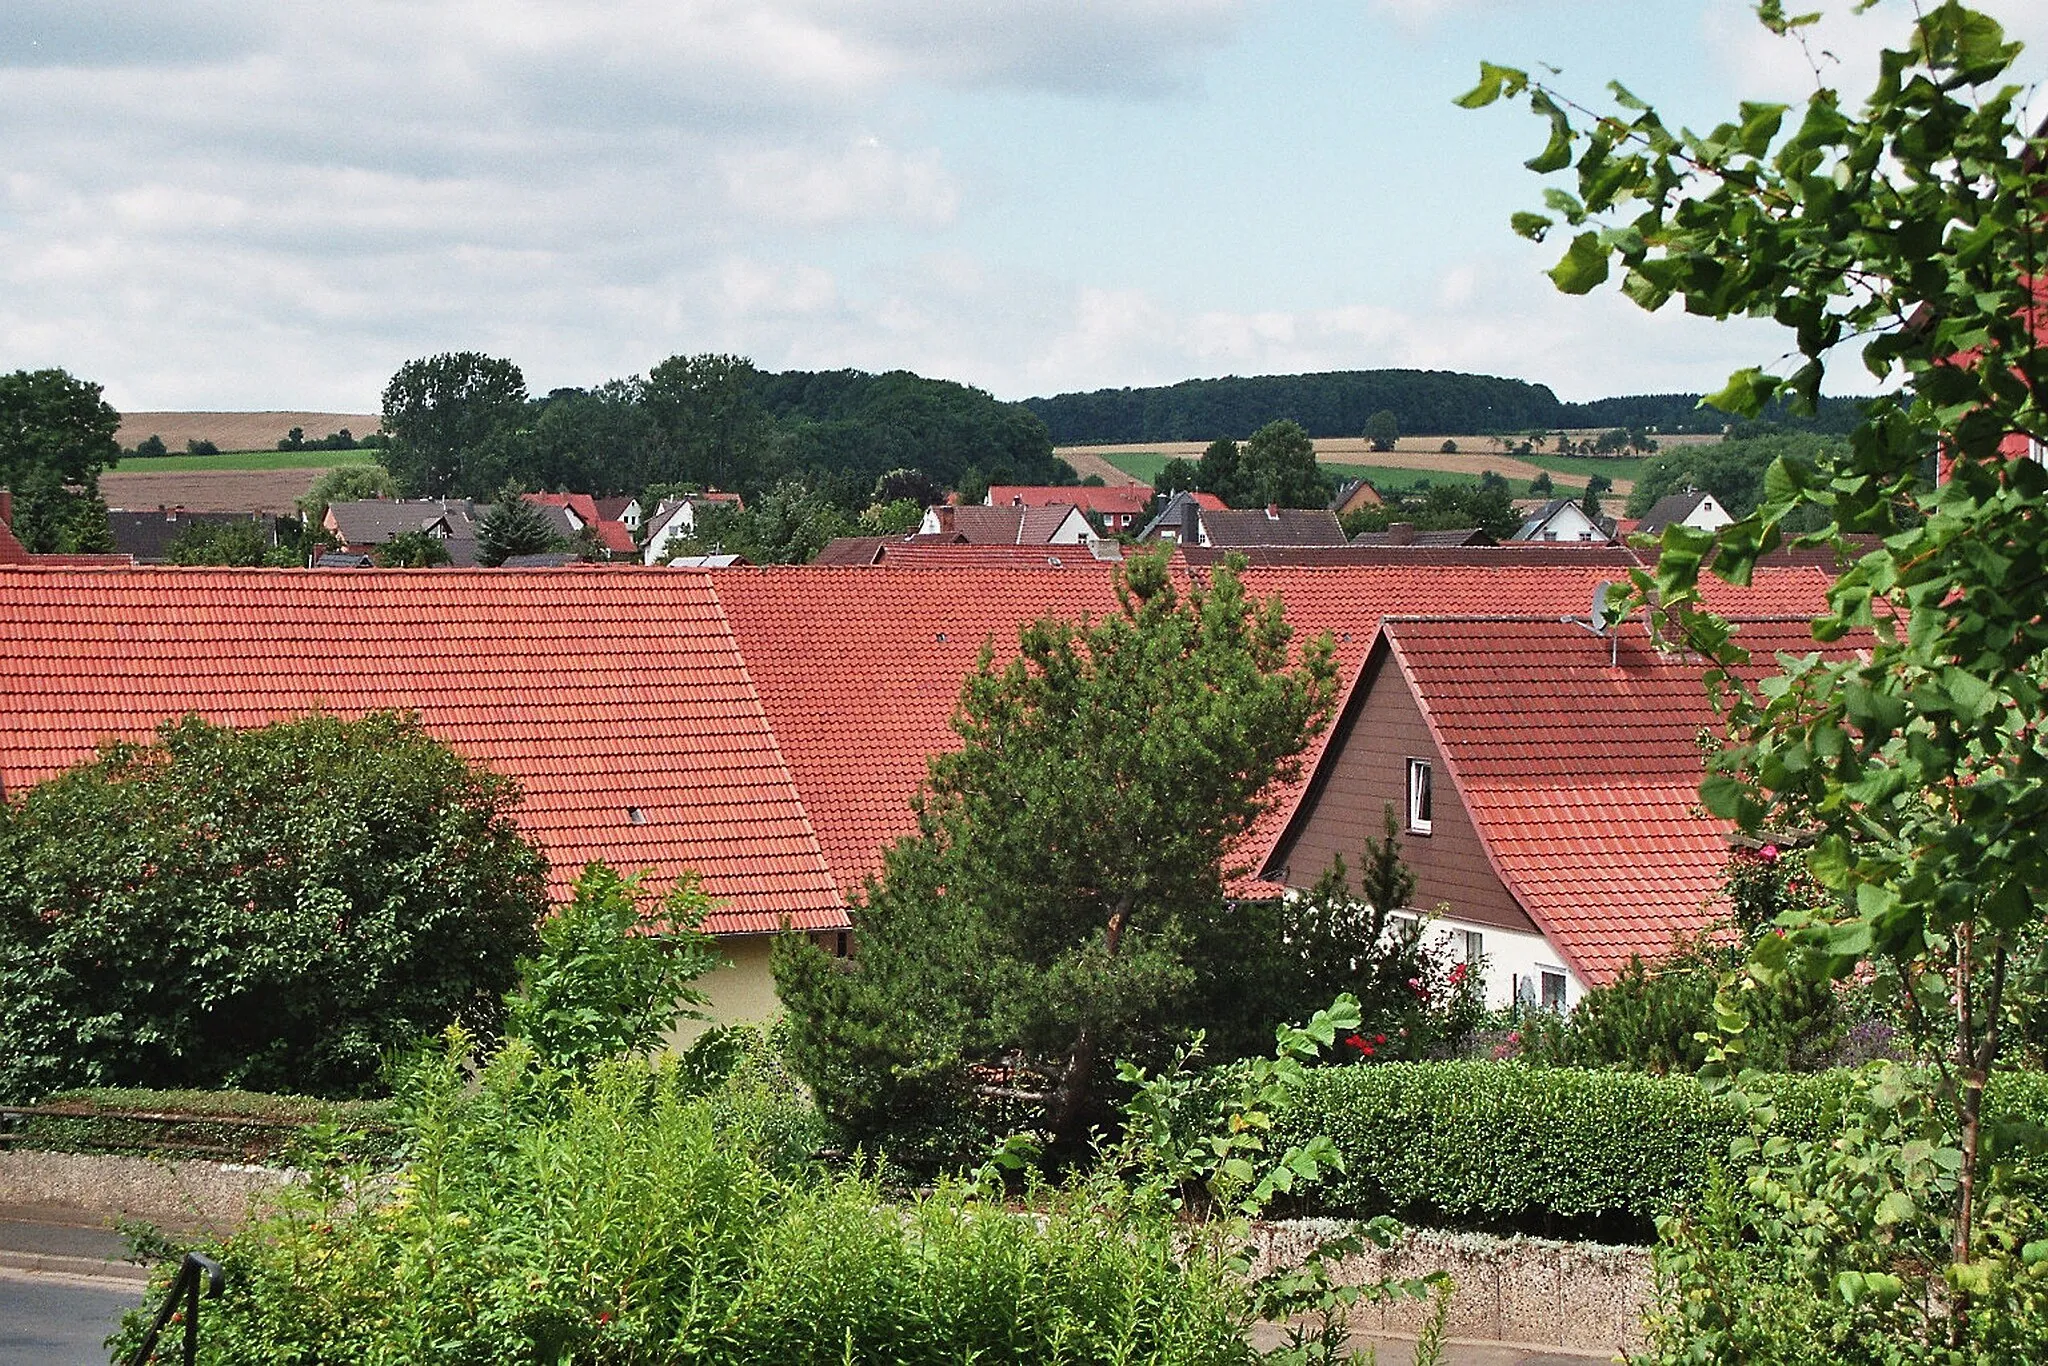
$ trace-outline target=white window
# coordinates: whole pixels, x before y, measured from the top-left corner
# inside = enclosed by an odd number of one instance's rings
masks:
[[[1567,1007],[1567,979],[1565,973],[1559,970],[1540,969],[1540,994],[1541,1004],[1544,1009],[1561,1012]]]
[[[1463,961],[1468,964],[1477,964],[1484,958],[1484,934],[1480,931],[1468,930],[1463,932]]]
[[[1411,833],[1430,834],[1432,827],[1432,770],[1430,761],[1410,758],[1407,765],[1407,795],[1408,813],[1407,828]]]

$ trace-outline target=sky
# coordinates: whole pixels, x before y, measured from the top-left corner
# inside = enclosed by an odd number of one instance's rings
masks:
[[[903,369],[978,385],[1005,399],[1214,376],[1386,367],[1457,369],[1544,382],[1564,398],[1717,388],[1731,369],[1778,359],[1786,344],[1769,325],[1643,314],[1613,292],[1567,299],[1542,276],[1559,251],[1513,237],[1508,215],[1539,206],[1543,181],[1522,167],[1544,132],[1522,108],[1455,109],[1482,61],[1557,68],[1556,85],[1595,106],[1615,78],[1681,124],[1711,127],[1744,99],[1804,99],[1820,70],[1847,93],[1867,90],[1877,48],[1910,21],[1910,0],[1853,19],[1841,0],[1804,51],[1762,32],[1745,0],[358,0],[5,0],[0,33],[0,370],[57,366],[102,384],[116,408],[375,411],[386,380],[407,359],[471,348],[516,361],[534,393],[644,373],[670,354],[746,354],[764,369]],[[2020,75],[2048,74],[2048,3],[1982,0],[2029,47]]]

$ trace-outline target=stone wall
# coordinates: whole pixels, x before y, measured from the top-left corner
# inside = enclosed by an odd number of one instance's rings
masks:
[[[1336,1277],[1347,1283],[1448,1272],[1454,1287],[1448,1322],[1448,1335],[1625,1354],[1645,1348],[1641,1316],[1651,1301],[1653,1286],[1650,1249],[1412,1229],[1397,1246],[1350,1260]],[[1293,1221],[1259,1226],[1260,1269],[1296,1264],[1318,1240],[1342,1231],[1345,1225],[1323,1221]],[[1361,1331],[1415,1332],[1429,1312],[1426,1304],[1404,1301],[1387,1305],[1360,1304],[1352,1321]]]
[[[135,1219],[173,1230],[225,1233],[246,1223],[254,1200],[297,1178],[297,1173],[268,1167],[201,1161],[112,1155],[0,1150],[0,1206],[51,1209],[107,1220]]]

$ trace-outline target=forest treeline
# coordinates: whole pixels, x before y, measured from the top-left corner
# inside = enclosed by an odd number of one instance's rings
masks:
[[[1450,372],[1391,369],[1188,380],[1170,386],[1100,390],[1024,400],[1022,405],[1044,422],[1055,445],[1242,439],[1273,421],[1292,419],[1317,438],[1359,437],[1375,414],[1391,412],[1402,434],[1427,436],[1596,428],[1621,428],[1668,433],[1717,432],[1732,425],[1728,415],[1701,407],[1698,393],[1624,396],[1579,403],[1562,402],[1547,386],[1506,378]],[[1776,403],[1760,419],[1782,428],[1846,434],[1861,417],[1862,401],[1830,398],[1811,416],[1795,415]]]

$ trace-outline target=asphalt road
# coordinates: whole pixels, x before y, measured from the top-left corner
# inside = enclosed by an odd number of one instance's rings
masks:
[[[145,1287],[140,1283],[97,1278],[60,1276],[0,1268],[0,1366],[104,1366],[110,1358],[103,1344],[124,1312],[142,1303]]]

